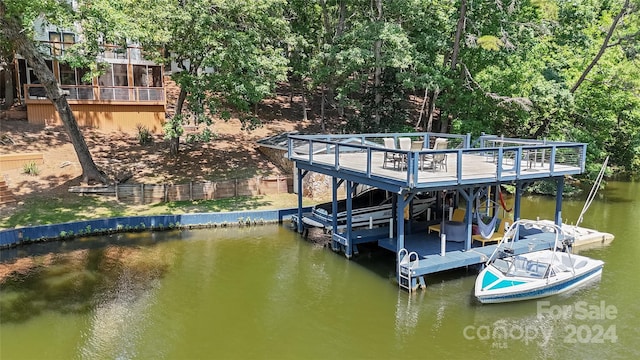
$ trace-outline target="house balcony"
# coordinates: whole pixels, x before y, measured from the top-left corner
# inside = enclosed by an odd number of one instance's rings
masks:
[[[138,126],[143,126],[153,133],[161,134],[165,120],[166,102],[165,87],[133,87],[111,86],[71,85],[61,85],[62,89],[67,92],[67,99],[79,125],[109,131],[120,131],[134,133],[138,131]],[[27,116],[29,123],[51,126],[62,125],[60,117],[52,103],[47,97],[43,85],[39,84],[26,84],[24,87],[26,95],[24,99],[27,109]]]
[[[165,105],[165,91],[164,87],[136,87],[114,86],[71,85],[62,85],[61,88],[67,92],[67,99],[70,104],[118,104],[129,105],[133,103],[147,105]],[[48,102],[44,86],[40,84],[25,84],[25,102],[27,105],[35,103]]]

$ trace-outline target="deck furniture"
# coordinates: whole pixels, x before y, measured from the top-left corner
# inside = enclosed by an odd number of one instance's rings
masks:
[[[404,152],[403,154],[397,154],[396,159],[395,157],[394,167],[399,170],[404,170],[402,169],[408,168],[407,160],[407,156]],[[411,151],[411,138],[407,137],[402,137],[398,139],[399,145],[400,150],[407,151]]]
[[[426,160],[431,162],[430,168],[435,171],[439,168],[443,169],[447,172],[447,154],[443,153],[438,153],[434,154],[427,154],[423,155],[422,163]],[[444,138],[437,138],[434,143],[433,150],[446,150],[448,147],[448,140]]]
[[[446,241],[459,242],[464,242],[466,235],[466,224],[462,221],[444,221],[444,229],[443,234],[446,234]]]
[[[476,241],[480,242],[484,247],[486,243],[491,243],[500,241],[504,236],[506,230],[508,226],[508,222],[503,219],[499,219],[500,223],[498,229],[493,234],[493,235],[488,238],[483,237],[481,234],[472,235],[472,242]]]
[[[452,215],[450,221],[463,222],[465,217],[465,210],[460,208],[455,208]],[[439,222],[438,224],[430,225],[428,228],[428,233],[430,233],[433,231],[439,233],[441,232],[441,225]]]
[[[386,164],[389,162],[395,165],[397,154],[396,154],[392,152],[384,152],[383,167],[384,168],[386,168]],[[384,147],[387,149],[396,149],[395,140],[395,139],[390,137],[387,137],[383,138]]]

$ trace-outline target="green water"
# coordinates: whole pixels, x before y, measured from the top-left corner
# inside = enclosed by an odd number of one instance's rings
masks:
[[[190,359],[197,358],[240,359],[264,358],[279,359],[426,358],[467,359],[471,358],[640,359],[640,306],[638,284],[640,276],[640,183],[611,183],[589,210],[583,225],[616,234],[613,244],[580,253],[607,262],[600,282],[572,294],[547,298],[548,304],[535,301],[497,305],[479,305],[472,299],[474,272],[456,271],[429,277],[427,289],[410,295],[393,285],[394,255],[384,251],[364,252],[352,262],[322,247],[300,239],[297,234],[283,227],[268,226],[150,234],[133,234],[61,243],[39,244],[19,251],[20,260],[5,260],[16,253],[3,251],[4,262],[22,269],[0,285],[0,359]],[[554,199],[528,197],[523,207],[523,217],[553,217]],[[582,207],[582,201],[565,201],[562,217],[573,222]],[[615,314],[590,311],[591,319],[582,318],[589,306],[615,310]],[[537,309],[557,311],[560,305],[568,307],[564,317],[558,312],[539,314]]]

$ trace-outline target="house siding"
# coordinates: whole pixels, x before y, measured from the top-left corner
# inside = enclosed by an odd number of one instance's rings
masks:
[[[165,109],[164,105],[120,104],[70,104],[79,126],[95,128],[108,131],[137,132],[137,128],[138,124],[145,126],[153,133],[158,134],[162,134],[162,127],[165,121]],[[49,101],[35,102],[30,102],[27,107],[27,115],[29,123],[43,125],[53,126],[62,125],[61,120],[55,108]]]

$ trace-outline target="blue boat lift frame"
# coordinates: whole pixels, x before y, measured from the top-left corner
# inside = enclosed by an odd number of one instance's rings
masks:
[[[388,249],[389,245],[380,245],[384,241],[395,243],[395,251],[398,255],[405,247],[406,230],[411,235],[412,221],[405,225],[404,210],[416,194],[427,191],[456,190],[465,200],[466,204],[464,248],[448,252],[444,257],[451,256],[447,261],[435,261],[430,253],[412,261],[412,277],[409,290],[418,285],[415,276],[481,263],[484,257],[476,254],[492,250],[490,245],[483,252],[472,247],[472,226],[473,200],[483,188],[505,184],[515,184],[514,220],[520,219],[522,189],[532,182],[544,179],[553,179],[556,183],[557,192],[554,222],[560,226],[564,176],[584,173],[587,144],[578,143],[509,138],[492,135],[482,135],[472,143],[470,134],[465,135],[433,133],[397,133],[390,134],[309,135],[288,135],[288,158],[294,162],[297,169],[298,198],[297,231],[302,233],[304,229],[302,209],[302,180],[310,171],[332,176],[332,250],[343,251],[348,259],[357,253],[358,243],[378,241],[379,245]],[[389,227],[356,232],[352,227],[351,216],[347,216],[347,223],[342,233],[338,231],[336,214],[338,187],[345,183],[347,215],[352,213],[352,197],[356,184],[363,184],[386,190],[393,194],[393,217]],[[421,168],[423,156],[432,156],[437,154],[444,154],[455,163],[455,170],[445,176],[436,172],[431,173]],[[391,152],[406,159],[406,169],[383,172],[373,161],[385,152]],[[381,144],[381,140],[386,137],[399,138],[404,137],[419,138],[422,143],[420,150],[408,150],[386,149]],[[446,138],[453,144],[457,144],[454,149],[438,150],[429,149],[431,138]],[[490,168],[474,172],[471,165],[481,162],[495,164],[495,168]],[[544,241],[525,248],[534,251],[546,246],[553,246]],[[465,253],[456,262],[454,254]],[[401,268],[397,273],[400,281]],[[424,285],[420,276],[420,285]]]

